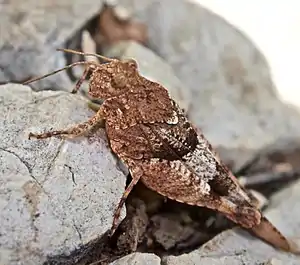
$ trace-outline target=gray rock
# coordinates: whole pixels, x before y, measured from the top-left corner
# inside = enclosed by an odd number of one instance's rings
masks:
[[[225,163],[233,172],[237,172],[240,170],[248,163],[253,160],[256,156],[261,150],[262,149],[248,149],[243,147],[237,148],[229,148],[229,142],[227,147],[221,146],[216,146],[215,149],[218,154],[221,158],[224,164]]]
[[[300,149],[300,145],[299,136],[294,138],[281,138],[276,141],[272,144],[265,147],[261,150],[258,153],[255,160],[250,163],[251,165],[247,171],[247,174],[251,174],[253,172],[258,172],[271,171],[275,164],[287,164],[296,171],[297,169],[298,173],[300,169],[299,160]]]
[[[165,249],[167,250],[172,248],[176,246],[176,244],[179,244],[186,241],[194,235],[198,233],[192,227],[184,226],[177,220],[181,218],[177,216],[175,216],[172,221],[172,219],[164,216],[157,215],[152,217],[151,220],[154,224],[154,227],[158,227],[158,229],[154,229],[153,234],[153,236],[158,243]]]
[[[223,19],[191,1],[176,0],[172,1],[164,0],[118,0],[119,4],[126,8],[140,20],[146,23],[149,28],[149,46],[167,61],[173,68],[177,76],[184,85],[183,90],[191,90],[192,107],[189,112],[189,116],[198,127],[202,128],[205,134],[214,146],[221,146],[228,149],[243,148],[256,150],[284,135],[289,136],[298,135],[300,130],[299,113],[278,100],[276,90],[272,81],[269,67],[264,57],[251,41],[235,28]]]
[[[65,66],[66,62],[64,53],[54,51],[57,48],[64,48],[68,40],[79,31],[86,22],[100,11],[104,1],[95,1],[91,0],[85,1],[70,1],[66,0],[53,2],[46,0],[38,1],[30,0],[25,2],[18,0],[13,0],[0,3],[1,17],[0,30],[1,34],[0,45],[0,68],[4,73],[5,79],[1,77],[0,82],[11,80],[16,80],[21,81],[33,76],[39,76]],[[37,89],[41,89],[48,88],[70,90],[72,85],[66,73],[64,72],[31,85]]]
[[[55,138],[40,140],[28,140],[28,133],[63,128],[87,120],[94,113],[87,108],[86,103],[80,96],[62,92],[45,91],[41,92],[34,92],[27,86],[9,84],[0,86],[0,207],[0,264],[12,265],[19,264],[33,265],[41,264],[45,261],[47,256],[53,256],[61,254],[68,254],[79,246],[99,237],[111,227],[113,212],[125,188],[125,175],[116,167],[117,163],[109,148],[104,129],[99,129],[96,135],[63,141]],[[125,217],[123,212],[121,218]]]
[[[161,261],[159,257],[153,254],[143,253],[133,253],[126,256],[111,263],[109,264],[112,265],[155,265],[160,265],[161,263]]]
[[[4,83],[8,82],[8,81],[3,71],[1,69],[0,71],[0,79],[2,83]]]
[[[148,79],[152,81],[157,82],[167,88],[171,95],[183,109],[188,110],[190,106],[191,100],[191,94],[189,89],[184,89],[185,86],[180,81],[176,76],[173,70],[164,60],[149,49],[135,42],[131,41],[127,41],[125,42],[121,42],[113,46],[105,52],[108,56],[113,57],[117,57],[123,60],[133,58],[138,62],[139,71],[141,75]]]
[[[300,257],[275,250],[275,249],[261,241],[251,236],[243,230],[237,228],[232,230],[226,231],[217,236],[203,246],[199,249],[187,254],[182,255],[177,257],[173,256],[167,257],[163,260],[164,264],[169,265],[185,264],[186,265],[210,264],[219,265],[235,265],[246,264],[244,265],[263,264],[271,260],[279,260],[284,264],[293,265],[300,264]],[[266,211],[266,215],[273,224],[288,237],[294,237],[300,234],[300,214],[299,210],[300,204],[300,181],[294,185],[282,191],[274,196],[271,201],[271,205],[268,211]]]
[[[285,264],[281,261],[277,259],[271,258],[273,259],[271,259],[266,262],[262,264],[264,265],[281,265]]]

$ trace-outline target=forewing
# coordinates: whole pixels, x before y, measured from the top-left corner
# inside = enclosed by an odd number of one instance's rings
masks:
[[[171,199],[188,204],[210,208],[223,213],[230,219],[246,228],[250,228],[258,224],[260,221],[261,216],[258,210],[246,203],[235,204],[228,198],[219,195],[214,192],[206,181],[194,174],[179,160],[175,160],[171,161],[154,158],[148,161],[142,161],[134,162],[131,164],[135,171],[143,172],[141,179],[144,184],[151,189]]]
[[[141,129],[145,132],[145,135],[149,135],[150,144],[155,138],[155,143],[154,158],[158,158],[165,159],[170,161],[175,160],[179,160],[189,171],[191,175],[196,176],[209,186],[217,195],[227,197],[231,200],[236,203],[246,202],[251,203],[249,196],[246,193],[240,186],[235,178],[229,170],[222,163],[203,134],[198,134],[196,130],[187,119],[181,109],[174,103],[173,104],[176,110],[176,117],[177,123],[171,124],[166,123],[145,124],[141,125]]]

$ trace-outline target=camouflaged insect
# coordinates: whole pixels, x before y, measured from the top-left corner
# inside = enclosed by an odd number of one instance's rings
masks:
[[[117,227],[120,211],[127,197],[136,183],[140,180],[149,188],[168,198],[184,203],[209,208],[221,212],[229,219],[245,228],[250,230],[259,237],[277,248],[294,253],[299,251],[294,244],[283,236],[262,214],[257,208],[253,199],[239,184],[237,180],[220,160],[202,133],[196,130],[186,117],[184,113],[171,97],[166,89],[159,84],[148,80],[139,74],[137,65],[134,60],[120,61],[116,59],[110,59],[99,55],[94,55],[108,61],[104,65],[90,62],[78,62],[68,66],[68,68],[78,64],[83,64],[87,68],[72,93],[76,93],[87,74],[91,73],[89,87],[89,94],[104,101],[96,115],[86,122],[65,130],[47,132],[40,134],[32,134],[28,136],[40,139],[58,135],[66,137],[75,137],[87,132],[104,121],[105,127],[112,151],[123,161],[128,168],[132,176],[132,180],[124,193],[116,210],[111,231],[112,234]],[[63,50],[67,52],[80,53],[70,50]]]

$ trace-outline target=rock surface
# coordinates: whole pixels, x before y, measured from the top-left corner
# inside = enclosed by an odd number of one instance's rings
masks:
[[[159,257],[153,254],[143,253],[133,253],[126,256],[111,263],[109,264],[112,265],[160,265],[161,263],[161,261]]]
[[[199,249],[187,254],[176,257],[172,256],[164,258],[163,264],[168,265],[177,265],[181,264],[190,265],[206,264],[223,265],[238,265],[243,264],[248,265],[268,263],[271,260],[278,260],[287,265],[295,265],[300,264],[300,257],[290,254],[283,253],[272,248],[272,247],[253,237],[243,230],[239,229],[235,229],[226,231],[217,236]],[[300,180],[297,183],[273,196],[269,210],[266,211],[266,215],[273,224],[288,237],[294,237],[300,234],[300,213],[298,209],[300,208]]]
[[[279,101],[271,78],[271,74],[265,58],[250,40],[223,19],[198,5],[189,1],[176,0],[172,1],[172,9],[168,0],[118,0],[119,4],[123,6],[147,25],[150,39],[149,46],[165,59],[173,68],[177,76],[185,86],[184,90],[191,89],[192,105],[189,115],[193,122],[202,129],[214,146],[222,146],[227,149],[242,148],[256,150],[267,144],[271,143],[281,136],[298,135],[300,127],[300,117],[298,112]]]
[[[28,140],[28,133],[63,128],[87,120],[94,113],[86,108],[86,103],[80,96],[67,93],[46,91],[40,92],[34,92],[27,86],[10,84],[0,86],[0,168],[0,264],[12,265],[18,264],[31,265],[42,264],[48,256],[67,254],[82,245],[100,236],[111,227],[113,212],[124,190],[126,178],[118,168],[117,163],[108,146],[104,130],[100,128],[96,136],[86,137],[64,141],[54,138],[42,140]]]
[[[68,40],[79,31],[84,24],[101,10],[104,1],[95,1],[91,0],[83,1],[70,1],[66,0],[60,1],[50,1],[46,0],[38,1],[30,0],[25,2],[18,0],[6,1],[0,3],[1,20],[0,27],[1,36],[0,43],[0,69],[4,72],[4,77],[0,75],[0,83],[12,80],[21,81],[28,78],[45,74],[49,72],[65,66],[66,62],[64,54],[60,52],[55,51],[56,48],[64,48]],[[33,84],[32,85],[35,89],[53,88],[66,90],[70,89],[71,83],[69,78],[65,72],[59,74]]]

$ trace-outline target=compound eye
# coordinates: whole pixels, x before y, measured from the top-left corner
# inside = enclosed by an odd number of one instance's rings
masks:
[[[137,69],[138,66],[136,61],[133,59],[128,59],[123,62],[126,63],[129,67],[133,69]]]
[[[126,76],[125,78],[124,74],[120,73],[116,74],[112,77],[112,82],[114,87],[117,88],[122,88],[126,86]]]

